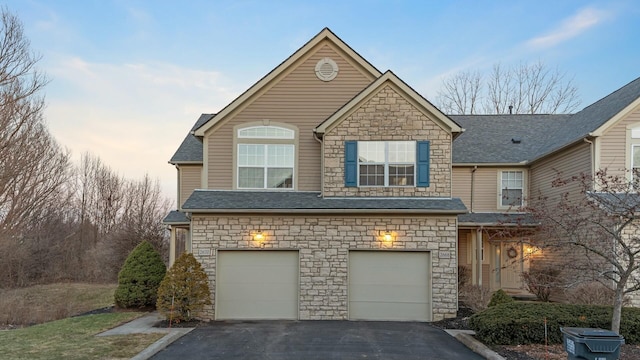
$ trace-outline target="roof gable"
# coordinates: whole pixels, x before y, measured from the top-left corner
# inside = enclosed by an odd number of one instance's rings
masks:
[[[586,108],[574,115],[577,121],[583,122],[588,124],[592,122],[598,127],[591,130],[592,136],[601,136],[616,123],[623,118],[640,105],[640,76],[626,85]]]
[[[222,123],[232,113],[261,92],[261,90],[288,72],[292,66],[293,66],[324,41],[329,41],[350,58],[365,72],[373,78],[378,78],[381,74],[377,69],[345,43],[330,30],[325,28],[288,58],[261,79],[219,112],[219,113],[194,132],[196,136],[204,136],[206,132],[217,124]]]
[[[169,161],[172,164],[184,164],[203,163],[202,140],[194,135],[194,132],[212,118],[216,114],[201,114],[201,115],[181,144]]]
[[[357,110],[359,106],[367,100],[371,95],[375,94],[386,85],[390,84],[396,89],[401,91],[403,95],[422,111],[426,115],[432,115],[428,116],[444,129],[453,133],[459,133],[464,130],[454,121],[442,112],[399,78],[389,70],[382,75],[327,119],[314,129],[314,132],[321,135],[334,127],[352,113]]]

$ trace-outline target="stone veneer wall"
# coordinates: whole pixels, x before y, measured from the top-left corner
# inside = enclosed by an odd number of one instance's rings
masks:
[[[396,91],[395,87],[387,85],[365,103],[361,107],[324,135],[323,139],[324,159],[324,183],[323,192],[325,197],[340,196],[402,196],[451,197],[451,149],[452,143],[451,134],[425,115]],[[344,187],[344,144],[347,140],[370,141],[401,141],[430,140],[430,187]]]
[[[209,276],[213,302],[215,303],[215,275],[216,263],[215,250],[258,249],[280,249],[299,250],[300,267],[299,286],[299,320],[348,320],[348,260],[349,250],[362,249],[380,250],[385,249],[416,251],[427,251],[431,252],[432,312],[432,321],[456,316],[457,306],[457,263],[456,259],[457,233],[457,220],[456,216],[370,217],[303,216],[227,216],[199,215],[195,214],[192,219],[192,238],[193,252]],[[259,229],[267,236],[264,245],[253,242],[252,234]],[[390,230],[395,238],[391,245],[383,243],[381,235]],[[215,319],[214,306],[206,308],[204,319]],[[206,251],[211,248],[211,256],[199,255],[201,250]]]

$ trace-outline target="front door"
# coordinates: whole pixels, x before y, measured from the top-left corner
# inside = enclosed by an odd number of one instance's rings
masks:
[[[523,285],[521,276],[523,269],[522,244],[515,242],[503,241],[492,244],[492,260],[493,284],[495,289],[522,289]]]

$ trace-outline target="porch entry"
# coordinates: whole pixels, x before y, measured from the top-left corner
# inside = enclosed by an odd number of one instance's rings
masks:
[[[507,241],[491,241],[492,255],[491,261],[492,267],[492,279],[491,284],[492,289],[519,290],[523,288],[522,273],[527,270],[523,255],[523,245],[521,242]]]

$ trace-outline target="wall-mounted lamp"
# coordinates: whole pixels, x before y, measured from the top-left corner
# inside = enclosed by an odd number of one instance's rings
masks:
[[[385,242],[389,242],[392,241],[392,235],[389,231],[385,232],[383,238]]]
[[[524,250],[526,254],[530,255],[535,253],[539,253],[541,250],[541,249],[535,246],[529,245],[525,245],[525,249]]]
[[[260,242],[264,240],[265,239],[265,235],[260,230],[254,234],[254,240]]]

